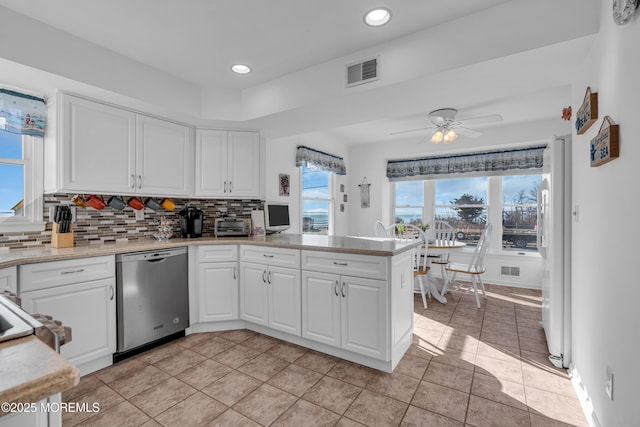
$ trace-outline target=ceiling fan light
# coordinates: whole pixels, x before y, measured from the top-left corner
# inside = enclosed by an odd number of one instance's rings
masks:
[[[450,143],[451,142],[457,139],[458,136],[455,130],[451,129],[447,132],[447,136]]]
[[[436,144],[442,141],[444,135],[442,130],[438,129],[433,135],[430,141]]]

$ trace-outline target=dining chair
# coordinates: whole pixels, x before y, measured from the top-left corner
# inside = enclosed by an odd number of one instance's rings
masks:
[[[386,228],[382,221],[378,220],[377,220],[374,225],[374,236],[377,237],[385,237],[386,235]]]
[[[385,237],[389,237],[406,241],[420,240],[424,243],[414,249],[413,269],[414,287],[414,293],[420,293],[422,298],[423,305],[426,310],[427,307],[427,295],[431,297],[430,289],[428,285],[424,280],[427,276],[429,270],[428,263],[428,248],[426,235],[421,229],[411,224],[399,223],[395,223],[385,227]]]
[[[492,229],[492,224],[487,224],[483,231],[477,244],[470,264],[452,263],[446,266],[447,278],[442,292],[443,296],[454,285],[457,274],[465,274],[470,276],[471,280],[471,284],[474,291],[478,309],[481,307],[478,292],[477,284],[479,283],[483,293],[484,298],[487,299],[486,291],[481,276],[485,273],[484,258],[488,248]],[[463,288],[460,285],[455,288]],[[467,288],[469,291],[471,288]]]

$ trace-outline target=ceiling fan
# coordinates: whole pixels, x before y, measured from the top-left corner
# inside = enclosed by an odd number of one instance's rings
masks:
[[[421,131],[427,131],[431,141],[436,144],[443,142],[447,144],[457,139],[458,134],[472,138],[476,138],[482,135],[482,133],[465,126],[471,123],[478,124],[490,123],[502,121],[502,117],[499,114],[456,120],[457,110],[452,108],[444,108],[430,112],[428,116],[431,120],[433,126],[391,133],[397,134]]]

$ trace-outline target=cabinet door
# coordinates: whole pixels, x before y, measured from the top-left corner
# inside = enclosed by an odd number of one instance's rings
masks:
[[[238,320],[238,268],[236,262],[226,262],[224,263],[203,263],[199,265],[198,278],[199,321],[204,322],[211,321]]]
[[[267,271],[267,266],[247,263],[240,263],[240,318],[247,321],[263,325],[268,327],[268,287],[266,279]]]
[[[299,336],[301,335],[301,277],[300,270],[280,267],[269,266],[267,275],[267,279],[269,292],[269,325],[271,328]]]
[[[228,157],[228,196],[235,198],[260,197],[260,147],[259,134],[255,132],[229,132]]]
[[[111,278],[35,291],[25,292],[21,294],[23,308],[30,313],[37,313],[48,314],[61,321],[63,325],[72,327],[72,341],[61,346],[61,355],[77,366],[104,356],[110,355],[116,351],[116,316],[115,293],[115,280]]]
[[[194,182],[193,172],[194,158],[193,128],[141,115],[137,115],[137,136],[136,141],[137,157],[136,192],[151,195],[155,194],[160,195],[186,196],[193,194]]]
[[[388,319],[387,298],[386,294],[387,288],[387,281],[341,276],[341,294],[342,298],[341,311],[341,321],[342,329],[341,337],[343,349],[348,350],[382,360],[389,360],[388,331],[387,332]]]
[[[132,193],[134,189],[135,157],[135,114],[128,111],[66,95],[62,99],[62,122],[61,133],[63,154],[61,155],[58,167],[62,170],[63,178],[62,186],[64,190],[81,191],[95,193]]]
[[[340,276],[330,274],[302,271],[302,337],[337,347],[341,347],[341,324],[340,319],[341,313]]]
[[[15,267],[11,267],[0,269],[0,290],[7,290],[17,295],[17,267],[13,266]]]
[[[227,178],[227,141],[228,131],[206,130],[196,130],[196,195],[201,196],[213,196],[222,197],[227,196],[228,187]]]

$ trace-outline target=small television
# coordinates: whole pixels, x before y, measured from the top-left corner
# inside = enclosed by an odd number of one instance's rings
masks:
[[[290,228],[289,204],[285,203],[265,203],[264,207],[265,221],[265,228],[268,233],[282,232]]]

